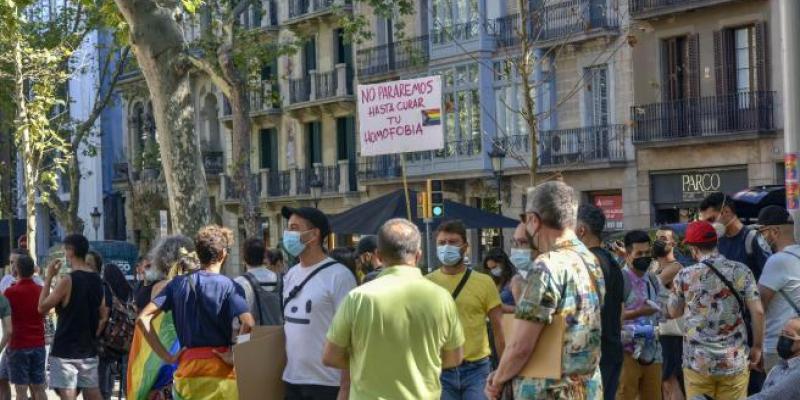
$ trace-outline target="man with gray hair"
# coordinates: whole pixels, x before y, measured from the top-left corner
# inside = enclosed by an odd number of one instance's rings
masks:
[[[350,398],[429,399],[439,398],[441,394],[439,375],[442,369],[458,366],[462,363],[464,337],[455,304],[450,293],[423,277],[417,265],[422,253],[420,233],[414,224],[404,219],[391,219],[380,228],[377,238],[377,253],[384,266],[379,278],[352,290],[341,303],[329,328],[323,359],[324,365],[351,372]]]
[[[532,270],[527,276],[515,314],[514,329],[508,333],[506,349],[498,367],[487,383],[486,394],[490,399],[498,399],[506,383],[514,381],[514,399],[558,398],[563,399],[593,399],[602,397],[602,384],[599,370],[601,334],[601,309],[605,286],[602,272],[594,255],[576,236],[575,229],[577,203],[572,188],[562,182],[550,181],[528,190],[525,222],[534,252],[538,253]],[[561,379],[530,378],[518,376],[533,353],[543,329],[553,323],[554,317],[563,318],[565,326],[561,364]]]

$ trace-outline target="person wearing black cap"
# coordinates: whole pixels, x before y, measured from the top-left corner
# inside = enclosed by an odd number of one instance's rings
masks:
[[[382,264],[377,255],[377,237],[373,235],[368,235],[361,238],[358,243],[355,255],[359,271],[363,271],[365,275],[362,282],[365,283],[375,279],[381,272]]]
[[[335,400],[341,389],[345,398],[349,389],[349,375],[333,368],[325,367],[321,361],[327,332],[337,308],[346,295],[356,286],[356,281],[351,271],[341,264],[328,257],[322,245],[331,231],[327,216],[316,208],[304,207],[297,208],[283,207],[282,214],[288,221],[283,236],[283,246],[288,253],[300,261],[286,273],[283,286],[287,363],[282,377],[286,384],[286,400]]]
[[[777,343],[783,327],[790,319],[800,316],[800,247],[795,243],[792,218],[784,207],[772,205],[764,208],[759,212],[757,229],[769,244],[773,252],[767,261],[759,281],[759,291],[765,311],[764,369],[766,373],[780,362],[780,358],[777,352]]]

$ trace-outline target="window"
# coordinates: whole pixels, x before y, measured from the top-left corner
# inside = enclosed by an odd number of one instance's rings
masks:
[[[315,163],[322,163],[322,140],[321,123],[318,121],[306,123],[306,153],[307,167],[312,168]]]
[[[587,126],[604,126],[608,125],[608,115],[609,111],[608,98],[608,68],[606,64],[602,65],[586,68],[584,74],[586,82],[585,91],[586,89],[586,116],[585,121]]]
[[[356,138],[355,133],[355,122],[354,117],[350,116],[349,117],[337,118],[337,160],[355,160],[355,155],[356,151],[355,146],[355,142]]]
[[[477,64],[467,64],[434,72],[442,75],[444,96],[443,104],[445,111],[445,146],[447,154],[473,155],[479,153],[481,148],[480,101],[478,86],[478,76],[479,70]]]
[[[755,32],[754,25],[734,30],[734,41],[736,77],[736,92],[748,92],[757,90],[756,67],[756,57]]]
[[[278,171],[277,140],[277,135],[275,129],[264,129],[260,130],[260,168],[265,169],[269,169],[272,171]]]
[[[432,9],[434,34],[433,39],[434,43],[443,43],[455,40],[468,40],[477,37],[479,25],[478,22],[480,18],[478,4],[478,0],[432,0]]]

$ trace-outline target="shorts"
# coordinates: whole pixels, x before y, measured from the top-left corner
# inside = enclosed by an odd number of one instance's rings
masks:
[[[682,364],[683,348],[683,336],[672,336],[666,335],[664,336],[660,336],[660,341],[662,348],[662,356],[663,360],[662,371],[662,380],[667,380],[673,377],[678,378],[679,382],[682,382],[683,368]]]
[[[10,349],[8,352],[9,374],[9,380],[11,384],[20,385],[43,385],[45,382],[45,368],[46,352],[44,347],[14,350]]]
[[[8,350],[3,351],[5,352],[0,353],[0,380],[9,380],[9,376],[8,355],[7,357]]]
[[[81,359],[67,359],[50,356],[49,363],[49,370],[50,377],[49,387],[57,389],[98,388],[98,358],[96,357]]]

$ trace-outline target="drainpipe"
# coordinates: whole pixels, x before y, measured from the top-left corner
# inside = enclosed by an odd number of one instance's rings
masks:
[[[780,0],[780,17],[782,45],[781,50],[783,58],[783,85],[785,160],[785,177],[787,208],[795,221],[794,226],[795,239],[800,238],[800,183],[798,183],[798,167],[797,162],[800,145],[800,96],[800,25],[796,22],[800,20],[800,1],[794,0]]]

